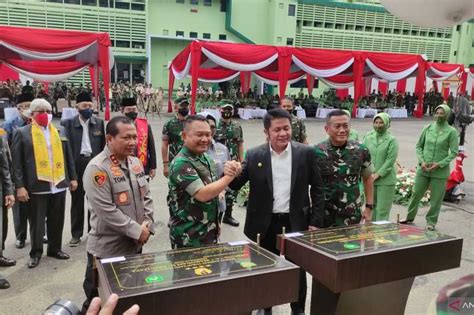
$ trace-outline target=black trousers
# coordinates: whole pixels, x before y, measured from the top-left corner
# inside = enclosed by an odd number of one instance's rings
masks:
[[[28,217],[28,213],[29,203],[27,202],[22,202],[16,201],[13,207],[13,217],[16,240],[22,241],[22,242],[26,241],[27,235]]]
[[[83,236],[84,222],[84,202],[85,192],[83,188],[83,182],[82,178],[87,165],[91,159],[91,157],[88,158],[80,156],[75,164],[78,177],[78,185],[77,189],[73,192],[71,192],[71,231],[72,237],[79,238]],[[90,229],[90,214],[88,211],[88,232]]]
[[[87,262],[85,276],[83,283],[83,289],[86,296],[86,299],[83,304],[82,309],[84,313],[88,308],[91,302],[94,297],[98,297],[98,290],[97,286],[98,282],[97,276],[98,276],[96,268],[94,271],[94,256],[87,251]],[[100,258],[96,257],[97,260],[100,260]]]
[[[7,235],[8,229],[8,209],[4,206],[3,205],[1,209],[2,213],[2,227],[1,229],[2,233],[1,238],[2,236],[2,244],[0,250],[0,256],[4,255],[3,254],[3,250],[5,249],[5,243]],[[0,198],[2,198],[1,194],[0,193]]]
[[[64,223],[65,205],[65,201],[66,191],[54,194],[30,194],[28,217],[30,224],[30,233],[31,243],[30,258],[40,258],[43,253],[43,238],[46,220],[48,243],[47,254],[54,254],[61,251],[62,235]]]
[[[262,238],[260,244],[262,247],[272,252],[277,255],[281,254],[280,253],[276,246],[277,239],[277,235],[282,233],[282,228],[285,227],[286,233],[292,232],[289,218],[289,214],[273,214],[271,223],[266,233],[265,237]],[[300,269],[300,283],[298,297],[298,301],[290,304],[292,311],[296,313],[300,312],[304,312],[305,308],[306,296],[307,292],[306,273],[303,269]]]

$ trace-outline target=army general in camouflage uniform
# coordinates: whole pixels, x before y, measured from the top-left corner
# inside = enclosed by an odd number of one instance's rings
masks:
[[[229,102],[223,101],[225,102],[221,109],[222,119],[219,121],[214,139],[218,142],[226,146],[229,150],[231,159],[235,161],[242,162],[243,160],[243,134],[241,126],[233,120],[232,122],[233,110],[233,105],[229,104]],[[238,191],[230,190],[226,192],[225,200],[226,198],[226,208],[222,222],[234,226],[239,226],[239,222],[232,217],[233,205],[237,197]]]
[[[328,114],[325,129],[329,136],[328,140],[322,142],[315,146],[316,158],[316,162],[320,169],[324,189],[325,205],[324,227],[337,226],[356,224],[362,221],[370,222],[372,216],[373,200],[373,185],[372,176],[373,168],[369,151],[365,146],[356,141],[348,140],[348,136],[350,131],[349,118],[342,110],[337,110]],[[361,212],[361,193],[359,183],[362,176],[366,201],[365,210]]]
[[[280,108],[284,110],[289,112],[291,116],[292,138],[291,140],[299,143],[308,144],[306,130],[303,120],[299,119],[298,117],[294,115],[294,101],[291,97],[285,96],[281,101]]]
[[[182,134],[185,119],[189,112],[189,101],[185,98],[179,98],[174,101],[174,111],[177,115],[164,124],[162,132],[162,150],[163,168],[164,176],[168,178],[169,168],[169,164],[178,153],[183,145],[183,141],[181,137],[181,132]]]
[[[219,234],[218,211],[218,196],[237,175],[235,168],[240,169],[240,163],[232,161],[227,163],[235,167],[224,169],[224,176],[218,180],[215,163],[206,153],[212,140],[210,127],[205,117],[199,116],[187,116],[182,136],[184,141],[184,146],[170,164],[170,171],[168,179],[169,191],[168,205],[171,213],[169,224],[170,230],[170,237],[172,248],[193,247],[217,243]]]

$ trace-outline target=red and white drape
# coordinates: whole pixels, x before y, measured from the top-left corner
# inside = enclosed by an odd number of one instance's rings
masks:
[[[64,80],[89,67],[96,97],[98,96],[98,70],[101,70],[106,100],[106,108],[105,119],[110,119],[109,92],[110,71],[114,63],[109,33],[99,33],[20,27],[0,26],[0,61],[3,65],[2,70],[6,67],[18,73],[42,82],[52,82]]]
[[[420,118],[423,114],[423,98],[425,87],[426,75],[434,80],[462,72],[462,68],[458,65],[454,67],[428,63],[425,57],[421,55],[334,50],[257,45],[194,41],[176,56],[170,64],[169,81],[169,111],[171,111],[171,95],[175,79],[181,79],[189,75],[192,79],[192,91],[197,90],[197,81],[220,82],[240,75],[243,93],[248,91],[251,76],[268,84],[279,85],[279,92],[281,96],[285,95],[287,85],[302,79],[306,77],[309,94],[316,79],[320,80],[329,86],[338,89],[352,89],[355,103],[353,115],[355,115],[360,97],[366,95],[371,86],[386,94],[389,89],[396,89],[401,92],[411,89],[417,96],[419,102],[414,115]],[[472,70],[466,78],[466,86],[472,86]],[[192,113],[194,109],[196,93],[192,93]]]

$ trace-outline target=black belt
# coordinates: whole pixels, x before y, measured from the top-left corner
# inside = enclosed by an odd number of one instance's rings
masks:
[[[289,213],[272,213],[272,216],[277,219],[279,220],[284,219],[289,219]]]

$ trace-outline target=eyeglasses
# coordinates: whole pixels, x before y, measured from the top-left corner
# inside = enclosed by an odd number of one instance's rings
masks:
[[[46,113],[50,114],[53,112],[50,110],[38,110],[33,112],[38,113]]]

